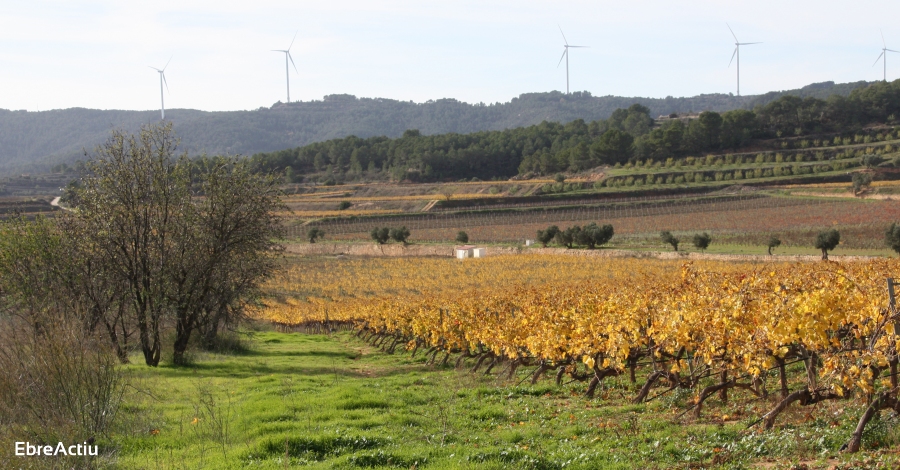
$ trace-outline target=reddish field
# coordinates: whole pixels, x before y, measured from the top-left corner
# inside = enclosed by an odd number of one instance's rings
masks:
[[[594,222],[613,224],[617,235],[654,235],[661,230],[680,231],[709,231],[718,234],[733,243],[757,244],[764,242],[763,238],[771,234],[779,234],[786,244],[810,244],[803,241],[814,239],[815,231],[838,226],[844,234],[844,246],[851,248],[883,248],[882,234],[887,224],[900,220],[900,203],[888,201],[832,200],[811,200],[784,198],[733,199],[725,202],[643,206],[612,209],[608,208],[530,213],[474,216],[440,219],[427,219],[420,216],[405,217],[394,220],[363,221],[323,227],[331,240],[353,240],[368,239],[368,231],[379,223],[391,226],[406,225],[412,232],[411,241],[452,241],[458,231],[465,230],[473,241],[490,242],[513,242],[535,237],[536,231],[555,224],[562,228]]]

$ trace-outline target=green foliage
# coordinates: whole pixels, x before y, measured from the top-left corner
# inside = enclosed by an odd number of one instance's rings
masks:
[[[552,241],[560,231],[557,225],[553,225],[544,230],[537,230],[537,240],[545,247]]]
[[[835,229],[829,229],[829,230],[818,233],[815,243],[815,248],[821,250],[823,260],[828,260],[828,252],[836,248],[840,242],[840,233]]]
[[[693,237],[693,244],[697,249],[704,250],[708,248],[711,242],[711,236],[705,232],[701,234],[695,234]]]
[[[410,235],[410,231],[404,226],[398,228],[394,228],[390,229],[389,234],[390,238],[395,241],[399,243],[407,244],[407,240]]]
[[[896,223],[892,223],[885,233],[886,241],[887,245],[894,251],[900,254],[900,224]]]
[[[307,232],[307,238],[310,243],[315,243],[320,238],[324,238],[325,232],[317,227],[311,227]]]
[[[390,236],[390,229],[385,227],[383,228],[376,228],[378,227],[372,229],[370,233],[370,237],[379,244],[385,244],[389,240]]]
[[[557,231],[554,238],[556,243],[567,248],[572,248],[575,241],[575,237],[581,230],[580,226],[574,226],[566,229]]]
[[[293,164],[294,148],[353,135],[358,140],[379,136],[397,137],[401,140],[427,139],[440,134],[469,134],[538,126],[549,116],[562,124],[583,118],[587,136],[593,140],[612,127],[636,136],[646,134],[653,124],[651,117],[696,109],[720,112],[755,109],[787,95],[825,99],[834,93],[846,97],[852,90],[869,85],[862,82],[835,85],[831,82],[811,85],[800,89],[755,96],[732,96],[725,94],[706,94],[694,97],[657,99],[614,97],[595,97],[586,92],[576,92],[568,95],[558,92],[523,94],[507,102],[488,105],[464,103],[451,98],[419,103],[378,98],[359,98],[349,95],[329,95],[320,100],[275,104],[271,107],[248,111],[210,112],[182,109],[171,109],[166,115],[182,133],[181,148],[191,155],[206,153],[252,155],[262,153],[279,154],[267,167],[276,169],[296,168],[291,178],[298,182],[309,170]],[[133,131],[154,119],[154,111],[105,111],[73,108],[46,113],[0,110],[0,170],[26,172],[47,169],[63,161],[69,164],[82,157],[84,148],[93,148],[104,140],[111,123],[117,128]],[[575,147],[563,139],[558,146],[540,137],[511,146],[457,146],[456,155],[447,157],[479,162],[470,170],[473,174],[487,173],[502,165],[493,160],[518,151],[507,176],[515,175],[518,160],[546,148],[553,158],[559,150]],[[319,172],[331,165],[353,175],[385,171],[384,160],[374,159],[361,147],[354,160],[353,149],[331,153],[329,146],[321,146],[309,158],[310,166],[315,159]],[[874,100],[879,104],[875,116],[891,110],[890,93],[878,92],[863,95],[842,105],[852,112],[861,108],[855,104]],[[417,136],[402,137],[411,127],[420,130]],[[729,120],[723,115],[723,133],[728,134]],[[389,161],[387,170],[408,161]],[[423,155],[406,154],[414,161],[421,161]],[[482,157],[469,156],[470,152],[483,152]]]
[[[422,181],[433,180],[506,177],[529,174],[551,175],[563,171],[581,171],[603,164],[614,165],[632,161],[662,161],[748,146],[754,139],[771,138],[783,134],[839,132],[859,124],[885,119],[889,112],[900,112],[900,106],[884,102],[900,101],[900,82],[896,84],[876,84],[854,91],[849,98],[837,97],[826,101],[811,97],[771,95],[752,111],[745,109],[706,111],[691,119],[667,119],[655,125],[650,108],[639,103],[613,111],[608,118],[587,122],[579,118],[563,124],[545,122],[533,126],[462,134],[453,133],[433,135],[423,132],[406,132],[400,138],[370,137],[365,139],[353,136],[273,153],[254,155],[254,160],[260,167],[280,170],[291,166],[297,175],[328,170],[339,173],[359,173],[361,168],[372,168],[398,180]],[[636,185],[658,183],[654,180],[632,181]],[[723,164],[727,161],[709,160],[706,165]],[[879,93],[859,91],[879,88]],[[791,144],[786,140],[779,143],[786,148]]]
[[[854,172],[852,178],[852,190],[855,195],[860,193],[869,188],[872,182],[872,174],[865,172]]]
[[[341,201],[338,206],[338,210],[345,210],[351,207],[352,205],[353,204],[349,201]]]
[[[591,148],[592,153],[598,162],[609,165],[626,162],[632,158],[634,154],[634,137],[626,132],[616,129],[608,129]]]
[[[660,234],[660,238],[663,243],[672,246],[673,250],[677,252],[678,251],[678,247],[680,240],[674,236],[671,232],[667,231],[661,231]]]
[[[781,240],[775,236],[771,236],[767,242],[768,255],[773,255],[772,250],[775,248],[781,245]]]
[[[464,231],[459,231],[456,236],[455,241],[459,243],[468,243],[469,239],[468,234]]]
[[[586,246],[590,249],[593,249],[597,246],[601,246],[609,242],[612,238],[614,234],[613,226],[608,224],[599,227],[596,223],[591,223],[573,234],[574,241],[579,245]]]

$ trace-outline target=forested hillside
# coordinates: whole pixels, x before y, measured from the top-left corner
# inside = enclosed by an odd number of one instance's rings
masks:
[[[367,138],[375,136],[400,137],[407,129],[417,129],[424,135],[452,133],[467,134],[481,131],[511,129],[536,125],[544,121],[566,123],[579,119],[589,122],[609,118],[616,109],[628,107],[636,103],[646,107],[651,118],[672,113],[707,110],[721,112],[737,109],[752,109],[785,95],[824,98],[833,94],[845,96],[867,82],[840,84],[825,82],[794,90],[742,97],[722,94],[710,94],[687,98],[595,97],[584,91],[567,96],[559,92],[523,94],[507,103],[470,104],[451,99],[443,99],[421,103],[372,98],[359,98],[349,95],[330,95],[319,101],[282,103],[252,111],[208,112],[185,109],[166,110],[167,119],[172,121],[182,141],[181,148],[191,154],[252,154],[275,151],[348,136]],[[158,121],[159,110],[147,111],[71,109],[36,112],[0,110],[0,172],[42,171],[60,163],[70,163],[82,157],[84,149],[91,150],[105,139],[113,128],[134,131],[144,124]]]
[[[799,138],[809,136],[820,144],[824,133],[826,142],[834,134],[852,136],[871,123],[895,124],[900,114],[900,80],[890,83],[880,82],[853,90],[848,97],[833,95],[826,99],[786,95],[752,110],[738,109],[724,112],[706,111],[697,114],[660,116],[646,106],[637,104],[615,110],[609,118],[590,121],[577,119],[564,124],[546,121],[536,125],[498,131],[426,135],[416,130],[406,130],[401,138],[373,137],[366,139],[353,136],[271,153],[254,155],[254,159],[260,167],[271,170],[286,170],[289,178],[296,180],[305,174],[318,173],[319,177],[349,180],[362,177],[390,176],[394,180],[441,180],[465,178],[506,178],[519,174],[549,174],[561,171],[581,171],[601,165],[614,165],[636,160],[661,160],[769,145],[777,149],[810,146],[811,141]],[[765,144],[763,139],[779,139]]]

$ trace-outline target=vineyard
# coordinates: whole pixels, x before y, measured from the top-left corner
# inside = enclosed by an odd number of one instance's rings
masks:
[[[877,226],[860,237],[845,237],[845,248],[880,248],[884,226],[900,218],[900,205],[890,201],[865,201],[842,199],[776,197],[761,195],[731,195],[725,196],[660,200],[650,199],[577,206],[540,208],[528,210],[484,211],[326,219],[307,226],[290,226],[287,231],[290,237],[302,237],[312,225],[323,230],[331,240],[367,240],[370,229],[382,226],[405,226],[411,230],[413,241],[449,241],[460,230],[466,230],[471,239],[480,242],[521,242],[527,238],[534,238],[536,231],[555,224],[561,226],[599,222],[612,224],[618,236],[634,234],[656,234],[661,230],[681,231],[700,230],[742,234],[735,240],[740,243],[763,243],[770,232],[804,229],[814,230],[832,226],[849,227]],[[745,235],[759,233],[756,238]]]
[[[900,319],[890,303],[885,279],[900,273],[900,263],[895,259],[848,263],[743,264],[714,262],[681,263],[628,260],[593,260],[561,256],[506,256],[461,263],[443,259],[304,260],[269,284],[270,300],[256,315],[282,325],[317,330],[352,326],[361,337],[389,352],[409,351],[413,356],[423,351],[429,363],[470,365],[472,371],[495,372],[535,383],[552,374],[559,385],[563,380],[584,382],[583,395],[604,399],[604,385],[611,380],[628,380],[633,403],[641,403],[672,392],[689,392],[692,398],[674,413],[676,419],[703,419],[703,406],[709,399],[756,402],[756,414],[748,417],[748,425],[770,430],[788,409],[839,400],[862,412],[842,451],[858,451],[867,425],[887,408],[899,412],[897,346],[900,339],[893,325]]]

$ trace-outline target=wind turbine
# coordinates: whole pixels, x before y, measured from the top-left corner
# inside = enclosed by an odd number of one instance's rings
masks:
[[[729,63],[729,67],[734,60],[736,55],[737,59],[737,96],[740,96],[740,68],[739,64],[740,60],[739,49],[741,45],[745,45],[760,44],[759,42],[745,43],[740,43],[730,26],[726,23],[734,38],[736,47],[730,62]]]
[[[289,74],[288,62],[290,59],[290,63],[294,66],[296,72],[299,73],[290,54],[290,50],[296,37],[297,33],[296,32],[288,49],[284,50],[272,50],[272,51],[285,53],[286,78],[287,82],[287,101],[289,104],[290,100]]]
[[[884,70],[884,80],[886,83],[886,52],[900,52],[900,51],[893,50],[886,48],[886,43],[883,35],[883,31],[881,31],[883,42],[883,47],[881,53],[873,64],[873,68],[879,60],[882,60],[882,56],[884,58],[883,62]]]
[[[164,71],[167,67],[171,60],[171,56],[169,60],[166,64],[161,70],[151,66],[147,67],[154,69],[159,73],[160,79],[161,106],[161,120],[165,119],[164,97],[163,90],[163,84],[165,83],[166,90],[168,90],[167,82],[165,78]]]
[[[585,46],[569,45],[565,36],[559,25],[558,26],[564,39],[564,51],[558,64],[558,68],[562,61],[564,57],[566,61],[567,85],[567,90],[566,94],[569,95],[569,65],[568,54],[569,48],[586,48],[590,46]]]

